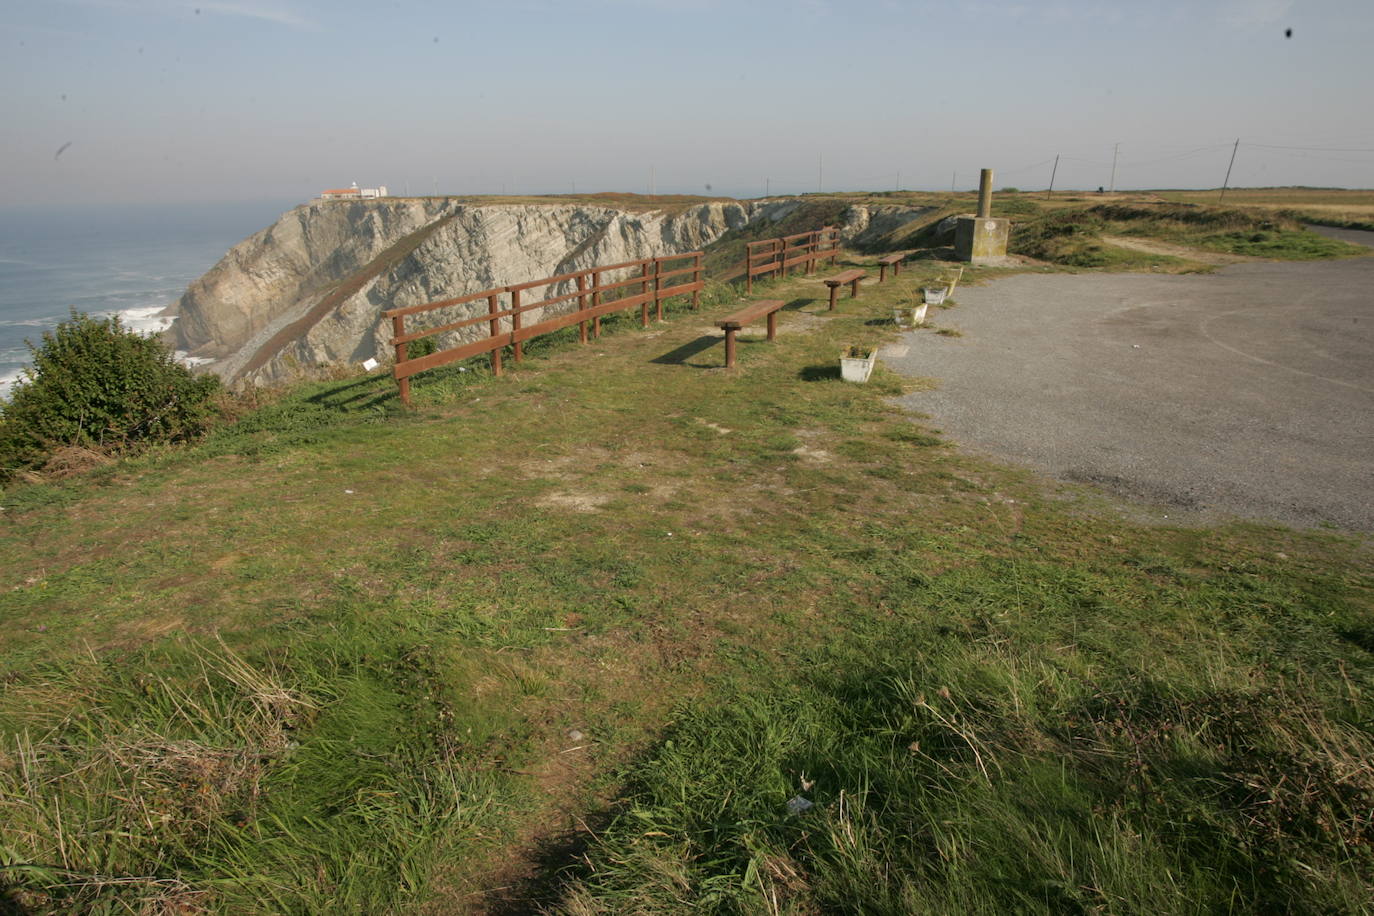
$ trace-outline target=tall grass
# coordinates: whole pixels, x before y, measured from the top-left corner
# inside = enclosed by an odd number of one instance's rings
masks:
[[[457,728],[451,672],[423,646],[409,646],[354,629],[313,645],[285,648],[254,663],[224,644],[190,645],[130,659],[79,662],[40,670],[7,689],[0,724],[0,896],[30,910],[46,912],[382,912],[423,888],[437,841],[479,821],[496,778],[474,764]]]
[[[844,635],[774,685],[732,683],[704,700],[682,705],[662,743],[629,773],[630,797],[556,907],[562,912],[1173,913],[1221,912],[1360,913],[1374,900],[1374,780],[1370,658],[1301,606],[1311,601],[1276,589],[1159,588],[1154,607],[1124,605],[1127,578],[1030,562],[993,562],[907,587],[900,619]],[[1350,610],[1322,604],[1322,613],[1339,618]]]

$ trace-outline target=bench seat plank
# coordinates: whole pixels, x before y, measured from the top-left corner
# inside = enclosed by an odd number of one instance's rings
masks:
[[[852,269],[823,280],[829,286],[838,286],[847,283],[851,283],[856,280],[861,279],[867,276],[866,271],[859,269]]]

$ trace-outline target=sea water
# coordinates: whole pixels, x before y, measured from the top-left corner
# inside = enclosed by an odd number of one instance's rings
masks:
[[[0,398],[4,398],[31,358],[25,340],[38,344],[44,331],[52,330],[74,310],[94,316],[119,315],[125,327],[151,334],[166,329],[173,320],[160,314],[177,301],[189,284],[216,264],[235,243],[268,226],[293,202],[255,202],[199,204],[70,205],[39,209],[0,209]]]

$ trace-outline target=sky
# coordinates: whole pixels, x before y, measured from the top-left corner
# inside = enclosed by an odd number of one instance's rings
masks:
[[[1018,3],[989,0],[453,0],[449,2],[282,0],[3,0],[0,11],[0,207],[133,202],[304,201],[325,188],[386,185],[393,194],[553,193],[619,191],[757,196],[808,191],[973,188],[980,168],[996,169],[996,187],[1046,188],[1057,156],[1056,189],[1110,186],[1122,189],[1220,187],[1235,149],[1231,186],[1307,185],[1374,188],[1374,119],[1370,119],[1374,6],[1369,0],[1044,0]]]

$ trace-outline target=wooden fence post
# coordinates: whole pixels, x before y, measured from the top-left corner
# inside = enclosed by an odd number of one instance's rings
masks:
[[[499,292],[488,296],[489,315],[492,316],[489,323],[490,331],[490,337],[497,339],[500,335],[500,319],[496,316],[500,310],[499,305]],[[501,376],[503,371],[502,360],[502,347],[496,347],[489,354],[491,368],[494,376]]]
[[[650,266],[653,262],[652,257],[642,264],[641,269],[640,294],[643,301],[640,303],[641,313],[641,323],[643,328],[647,328],[649,323],[648,313],[649,311],[649,302],[648,297],[650,294],[649,284]]]
[[[394,373],[398,373],[402,363],[406,362],[407,348],[407,343],[400,340],[405,334],[404,316],[393,316],[393,341],[401,341],[395,343],[395,360]],[[409,377],[397,377],[401,400],[406,407],[411,406]]]
[[[656,257],[653,262],[653,286],[656,320],[660,322],[664,321],[663,303],[660,296],[661,284],[661,279],[659,275],[661,271],[661,263]]]
[[[602,298],[601,292],[600,271],[593,270],[591,275],[593,287],[592,298],[592,307],[596,308],[601,304]],[[598,314],[593,317],[593,335],[594,339],[599,339],[601,335],[601,316]]]
[[[520,302],[520,289],[511,289],[512,303],[512,313],[511,317],[512,325],[512,334],[518,333],[521,325]],[[522,362],[523,358],[523,353],[522,342],[516,341],[514,344],[514,358],[517,363]]]
[[[579,292],[578,299],[578,306],[579,312],[585,312],[587,309],[586,282],[586,273],[579,273],[576,278],[576,284]],[[588,341],[587,322],[584,320],[579,322],[579,337],[580,343],[585,345]]]
[[[694,261],[693,286],[699,286],[703,281],[703,256],[700,252],[694,255]],[[691,307],[693,311],[698,310],[700,298],[700,289],[694,289],[692,296],[692,303]]]

